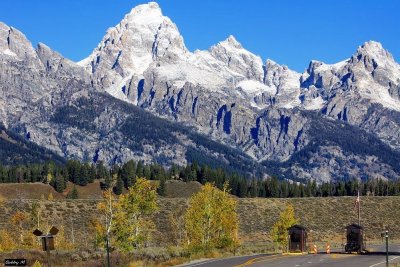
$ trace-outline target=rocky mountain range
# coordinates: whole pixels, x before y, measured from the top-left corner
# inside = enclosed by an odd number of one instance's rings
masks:
[[[321,181],[355,178],[381,177],[391,179],[398,178],[400,170],[400,66],[379,42],[369,41],[360,46],[350,58],[333,65],[313,60],[303,74],[298,73],[269,59],[264,61],[246,49],[232,36],[204,51],[188,51],[176,25],[163,14],[158,4],[153,2],[133,8],[116,27],[110,27],[99,44],[87,58],[77,63],[70,61],[43,44],[33,47],[23,34],[13,27],[0,22],[0,120],[6,129],[19,134],[28,140],[64,157],[92,161],[102,160],[111,165],[131,159],[160,162],[166,165],[181,164],[194,160],[245,172],[257,171],[263,174],[293,179],[314,179]]]

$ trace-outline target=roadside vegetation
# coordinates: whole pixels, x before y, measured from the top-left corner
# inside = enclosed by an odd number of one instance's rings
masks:
[[[60,266],[68,265],[71,261],[79,265],[81,261],[87,262],[88,266],[94,266],[100,262],[107,266],[108,262],[113,266],[138,266],[145,265],[170,266],[196,258],[207,257],[212,257],[233,251],[239,245],[238,228],[237,202],[229,193],[227,182],[222,191],[209,182],[189,199],[186,207],[180,215],[174,218],[176,223],[180,216],[181,224],[176,228],[175,245],[165,246],[157,245],[157,231],[154,214],[159,211],[157,185],[148,180],[139,176],[128,189],[126,193],[119,195],[115,194],[111,188],[104,190],[102,200],[97,202],[96,211],[97,216],[92,216],[87,223],[87,234],[86,239],[90,240],[92,249],[78,249],[82,244],[76,244],[73,232],[65,233],[65,225],[58,226],[60,231],[56,236],[55,248],[60,251],[65,251],[52,260]],[[17,210],[13,214],[10,220],[10,230],[1,230],[0,237],[0,258],[22,249],[32,264],[37,266],[45,260],[39,251],[41,247],[38,238],[32,234],[33,229],[38,228],[47,232],[51,226],[48,220],[43,220],[42,216],[46,209],[46,203],[55,199],[32,202],[30,212]],[[83,229],[75,229],[76,233]],[[113,180],[113,185],[118,181]]]
[[[340,249],[343,242],[345,226],[357,221],[357,211],[354,207],[355,197],[299,198],[238,198],[231,196],[235,201],[238,220],[238,247],[231,246],[206,250],[200,248],[189,250],[185,215],[189,207],[189,198],[168,198],[157,196],[157,211],[145,217],[155,224],[156,228],[152,230],[148,240],[137,248],[126,252],[119,247],[111,235],[110,250],[110,259],[112,266],[127,266],[131,262],[141,262],[150,266],[154,264],[177,264],[198,258],[228,256],[249,254],[279,252],[278,244],[273,242],[271,230],[289,204],[294,207],[295,217],[301,225],[308,229],[308,245],[317,243],[318,249],[324,248],[327,242]],[[105,224],[104,216],[98,205],[105,200],[73,199],[56,199],[50,200],[44,199],[6,199],[0,210],[0,228],[11,241],[5,241],[3,251],[0,255],[0,261],[8,257],[25,257],[45,262],[45,253],[41,251],[40,245],[32,234],[33,229],[38,228],[46,233],[52,225],[61,230],[56,237],[56,251],[52,251],[52,260],[63,266],[98,266],[99,262],[106,264],[106,253],[104,236],[96,234],[96,226],[103,228]],[[400,229],[395,219],[400,217],[400,210],[395,208],[400,205],[400,197],[363,197],[361,199],[362,207],[361,214],[362,224],[366,227],[367,247],[372,243],[382,244],[380,236],[382,229],[387,228],[392,232],[394,240],[400,240]],[[27,214],[27,219],[22,222],[24,244],[20,244],[20,237],[17,225],[12,223],[11,219],[17,211]],[[166,192],[169,192],[171,188],[182,182],[166,183]],[[112,194],[115,205],[121,195]],[[193,185],[193,181],[185,186]],[[37,186],[33,183],[32,190]],[[151,184],[157,184],[148,179]]]
[[[228,183],[226,183],[221,191],[208,182],[204,187],[189,200],[189,206],[185,214],[185,228],[187,240],[188,251],[195,252],[201,251],[205,253],[213,251],[215,249],[229,249],[234,250],[238,245],[238,227],[237,202],[229,193]]]
[[[287,229],[292,226],[298,223],[298,221],[295,217],[295,213],[294,208],[292,205],[288,204],[285,209],[280,215],[278,220],[275,222],[271,231],[271,235],[273,239],[274,243],[279,250],[283,251],[287,251],[288,245],[288,234]]]
[[[46,260],[39,241],[31,232],[37,228],[46,233],[54,224],[60,230],[55,239],[56,253],[53,260],[63,266],[95,266],[99,261],[107,265],[108,257],[112,266],[128,266],[131,262],[140,265],[172,266],[192,259],[228,255],[284,251],[287,246],[286,229],[296,223],[303,224],[314,231],[310,236],[310,242],[331,241],[339,246],[343,242],[341,233],[346,225],[353,222],[356,215],[353,209],[354,197],[330,198],[330,196],[354,196],[359,187],[363,198],[362,202],[368,238],[373,238],[385,227],[396,230],[392,217],[400,215],[397,211],[389,208],[399,204],[399,198],[383,198],[378,201],[371,196],[400,195],[400,182],[371,179],[358,184],[353,180],[318,185],[314,182],[296,183],[272,177],[264,180],[248,177],[203,165],[199,166],[194,162],[184,167],[172,166],[169,170],[157,164],[148,165],[132,161],[108,169],[100,162],[94,165],[70,160],[63,166],[51,162],[31,165],[0,166],[0,196],[6,198],[0,210],[0,261],[18,251],[31,260],[42,263]],[[341,216],[336,207],[342,207]],[[375,215],[379,208],[379,218]],[[181,198],[170,199],[177,196]]]

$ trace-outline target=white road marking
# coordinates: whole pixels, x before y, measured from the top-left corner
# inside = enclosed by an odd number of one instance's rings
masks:
[[[386,261],[382,261],[384,262],[377,263],[369,266],[370,267],[378,266],[378,265],[386,263]],[[400,258],[400,256],[399,256],[389,259],[389,262],[398,258]]]

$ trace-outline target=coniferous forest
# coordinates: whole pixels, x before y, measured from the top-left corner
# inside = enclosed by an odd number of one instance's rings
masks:
[[[214,168],[204,165],[199,165],[194,162],[184,167],[173,165],[169,169],[157,164],[145,164],[141,161],[137,162],[131,160],[121,166],[117,164],[108,169],[101,161],[96,164],[83,163],[76,160],[69,160],[65,165],[57,164],[51,161],[46,163],[8,166],[0,166],[0,183],[23,183],[38,182],[47,183],[54,187],[57,192],[62,192],[66,187],[68,181],[78,185],[84,186],[98,179],[102,181],[103,190],[112,187],[115,194],[121,194],[124,188],[128,188],[134,185],[137,177],[144,177],[149,180],[159,180],[160,184],[158,191],[160,195],[164,194],[166,180],[172,179],[186,181],[197,181],[202,184],[209,182],[214,184],[221,189],[226,181],[228,183],[232,194],[241,197],[291,198],[298,197],[355,196],[359,187],[361,195],[384,196],[391,196],[400,195],[400,180],[391,181],[380,179],[370,179],[359,182],[355,180],[346,180],[317,184],[315,180],[302,183],[278,179],[278,177],[271,177],[264,179],[257,177],[247,177],[238,173],[225,171],[221,168]]]

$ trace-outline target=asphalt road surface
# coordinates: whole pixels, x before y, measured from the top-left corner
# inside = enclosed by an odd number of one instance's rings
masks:
[[[374,246],[371,253],[363,255],[351,254],[345,254],[338,251],[334,251],[330,254],[320,253],[315,255],[311,254],[303,255],[264,255],[242,256],[220,259],[213,259],[186,264],[185,267],[192,267],[196,266],[201,267],[251,267],[268,267],[272,266],[287,267],[364,267],[386,267],[386,261],[385,246]],[[400,264],[400,245],[391,245],[389,249],[390,253],[389,260],[390,264]]]

